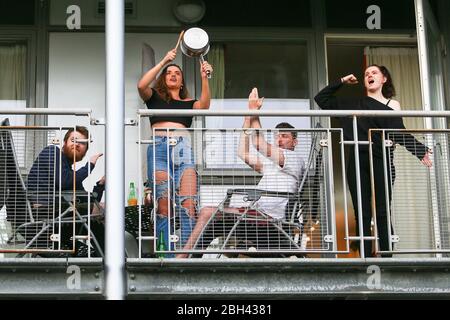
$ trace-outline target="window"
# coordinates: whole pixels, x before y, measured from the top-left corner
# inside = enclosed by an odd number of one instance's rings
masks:
[[[26,44],[17,43],[13,44],[0,44],[0,70],[3,70],[0,74],[0,100],[26,100],[26,76],[27,54],[27,49]]]
[[[223,45],[225,65],[225,87],[224,98],[238,98],[247,97],[250,89],[257,86],[259,90],[266,98],[289,99],[308,98],[308,80],[307,55],[306,44],[264,43],[228,43]]]
[[[23,109],[27,107],[27,48],[26,44],[18,43],[0,43],[0,73],[0,107],[9,108]],[[23,139],[19,139],[15,132],[13,132],[13,138],[19,152],[19,164],[23,167],[25,164],[25,145]],[[11,125],[22,126],[26,124],[26,115],[8,115]]]
[[[247,110],[247,102],[248,96],[253,87],[257,87],[261,97],[265,97],[263,110],[310,110],[307,48],[306,43],[261,42],[256,43],[229,42],[212,44],[207,60],[214,66],[214,74],[210,82],[212,98],[210,110]],[[205,169],[248,168],[237,156],[237,142],[239,138],[239,132],[221,129],[241,128],[243,123],[243,117],[206,117],[206,128],[211,129],[211,133],[206,133],[205,140]],[[262,128],[274,128],[277,123],[288,121],[297,128],[310,128],[310,120],[305,118],[296,118],[286,119],[278,117],[261,117]]]

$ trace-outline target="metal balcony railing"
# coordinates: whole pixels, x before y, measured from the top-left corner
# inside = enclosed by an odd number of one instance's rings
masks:
[[[333,159],[330,153],[332,134],[342,135],[341,130],[311,129],[298,130],[288,129],[266,130],[226,129],[188,129],[178,130],[170,129],[159,133],[155,131],[152,139],[139,141],[141,151],[153,157],[150,161],[154,167],[148,171],[154,204],[160,204],[167,197],[176,197],[168,208],[167,217],[158,216],[158,210],[153,210],[152,220],[157,221],[152,231],[158,236],[152,238],[156,254],[163,256],[169,253],[211,254],[216,253],[243,254],[258,253],[290,255],[308,252],[337,252],[336,235],[334,228],[334,206],[328,206],[326,199],[332,199],[326,182],[332,180],[333,171],[329,169]],[[281,134],[295,135],[296,146],[292,150],[284,149],[286,165],[286,176],[270,174],[279,165],[272,165],[270,158],[258,157],[260,153],[249,143],[245,147],[243,139],[254,139],[259,135],[271,145],[275,145],[274,136]],[[183,189],[191,190],[191,194],[185,194],[185,199],[189,196],[196,201],[192,214],[193,219],[187,222],[183,220],[186,210],[182,200]],[[158,183],[157,175],[163,171],[169,172],[168,179]],[[188,179],[187,164],[192,164],[196,174],[193,178]],[[162,167],[153,160],[161,156],[168,160]],[[250,169],[251,161],[260,163],[263,168]],[[157,228],[158,220],[167,220],[164,228]],[[189,148],[184,146],[189,140]],[[182,155],[187,150],[191,153]]]
[[[136,163],[140,178],[139,186],[147,186],[146,192],[151,193],[151,202],[144,204],[144,188],[138,188],[139,205],[126,208],[125,221],[127,234],[138,250],[133,254],[128,251],[128,257],[193,257],[226,258],[243,256],[254,257],[344,257],[352,252],[352,243],[358,244],[363,258],[364,242],[373,241],[375,252],[382,254],[419,254],[439,256],[450,252],[449,229],[449,147],[447,130],[371,130],[371,137],[378,134],[382,139],[382,150],[373,150],[374,141],[344,140],[342,129],[321,127],[286,129],[199,128],[180,130],[168,129],[161,133],[148,131],[149,137],[141,137],[143,117],[162,114],[181,115],[230,116],[257,115],[264,117],[276,116],[311,117],[317,121],[329,116],[352,117],[356,127],[359,117],[376,116],[449,117],[448,112],[368,112],[324,111],[290,112],[258,111],[226,112],[154,110],[139,110],[137,123],[138,151]],[[90,195],[74,189],[63,191],[56,188],[44,191],[28,190],[28,174],[39,152],[46,146],[55,145],[61,149],[64,135],[68,127],[42,127],[10,126],[3,122],[1,129],[1,197],[3,209],[0,218],[1,252],[38,255],[74,254],[81,246],[87,248],[81,256],[92,257],[98,254],[96,239],[92,235],[91,224],[94,201]],[[358,236],[350,231],[353,213],[346,210],[351,207],[346,192],[336,193],[340,190],[347,190],[346,164],[349,156],[343,147],[352,144],[357,154],[360,147],[369,145],[371,155],[369,173],[374,202],[371,208],[373,220],[371,231]],[[295,133],[297,142],[293,162],[300,167],[294,188],[285,188],[287,181],[280,179],[271,180],[264,179],[264,172],[253,169],[245,163],[239,148],[242,138],[248,138],[249,143],[244,152],[251,159],[264,158],[253,145],[254,137],[261,137],[273,146],[279,133]],[[150,170],[153,174],[150,184],[145,184],[149,178],[147,164],[149,147],[153,157],[162,152],[176,165],[166,164],[168,175],[165,180],[157,182],[156,170]],[[414,146],[407,138],[405,143],[398,143],[400,137],[413,137],[430,151],[431,167],[423,166],[411,150]],[[175,167],[191,162],[195,178],[186,184],[191,194],[180,193],[182,174],[175,172]],[[172,200],[167,208],[167,220],[163,227],[158,227],[158,210],[154,208],[163,195]],[[93,123],[89,111],[35,110],[19,113],[85,115],[88,124]],[[380,175],[387,191],[392,188],[392,197],[386,192],[380,196],[374,189],[374,184]],[[176,153],[181,136],[189,143],[191,154]],[[376,221],[382,195],[386,204],[386,220]],[[383,249],[380,245],[380,227],[388,232],[388,247]],[[45,197],[51,205],[44,207],[33,202],[36,196]],[[357,217],[357,228],[363,229],[363,217],[360,210]],[[374,163],[383,162],[383,172],[377,172]],[[166,194],[157,193],[164,183]],[[10,109],[2,118],[15,113]],[[160,146],[162,137],[169,142]],[[197,225],[197,234],[190,239]]]
[[[375,229],[383,228],[388,230],[389,236],[389,247],[383,251],[377,245],[377,251],[388,253],[410,253],[437,254],[450,252],[449,221],[450,215],[449,204],[450,206],[449,141],[450,130],[371,130],[372,135],[380,134],[383,138],[383,184],[392,188],[392,199],[385,195],[381,195],[386,203],[387,219],[385,225]],[[420,151],[412,139],[407,138],[413,136],[429,149],[432,164],[430,168],[422,164],[413,154]],[[393,146],[398,139],[406,142],[402,145],[397,145],[393,150]],[[371,170],[372,182],[374,179],[373,162],[372,160]],[[374,205],[374,217],[376,217],[377,207]],[[372,159],[376,158],[372,153]]]
[[[364,257],[364,243],[373,242],[375,254],[414,254],[441,255],[449,252],[448,197],[449,192],[448,147],[448,131],[441,130],[372,130],[371,135],[380,134],[383,145],[382,150],[374,150],[375,141],[359,141],[357,134],[351,142],[344,140],[341,129],[323,128],[294,128],[298,137],[299,163],[305,162],[305,174],[299,179],[299,189],[289,195],[257,185],[263,175],[249,168],[238,156],[240,135],[250,135],[246,129],[197,128],[182,131],[168,129],[162,133],[151,132],[150,139],[138,139],[139,149],[138,168],[145,168],[145,156],[150,148],[156,153],[162,135],[169,141],[159,150],[170,157],[177,153],[178,137],[185,135],[190,142],[197,177],[193,182],[197,199],[194,218],[190,225],[182,222],[183,206],[174,199],[180,187],[176,177],[177,158],[165,163],[170,176],[162,181],[170,201],[167,214],[169,218],[163,228],[155,227],[161,217],[155,209],[151,216],[151,225],[145,232],[137,231],[140,250],[151,247],[156,256],[167,258],[176,256],[185,257],[274,257],[298,256],[319,257],[343,257],[352,251],[353,243],[358,244],[360,256]],[[326,117],[352,117],[356,129],[360,117],[418,117],[441,118],[449,117],[449,112],[317,111],[289,112],[261,111],[213,111],[138,110],[138,126],[141,133],[142,119],[147,116],[160,115],[232,116],[257,115],[264,117],[276,116],[307,117],[319,119]],[[347,212],[347,197],[345,191],[336,199],[337,188],[347,189],[347,175],[345,163],[359,161],[359,157],[352,157],[343,150],[346,145],[354,146],[351,151],[359,156],[361,147],[370,150],[370,166],[362,169],[356,165],[356,177],[366,174],[371,178],[361,187],[361,180],[357,183],[358,207],[363,205],[363,192],[369,192],[373,200],[370,205],[372,225],[369,231],[364,231],[363,214],[360,209],[355,218]],[[258,201],[265,197],[286,197],[288,202],[295,198],[299,199],[297,206],[288,206],[281,220],[274,219],[270,212],[258,210]],[[414,154],[415,145],[407,145],[415,140],[430,152],[431,167],[424,166]],[[160,205],[161,195],[155,195],[158,168],[152,168],[153,177],[142,174],[141,186],[148,179],[152,181],[153,204]],[[264,128],[257,131],[271,143],[277,130]],[[380,207],[375,204],[386,203],[387,219],[377,218]],[[388,248],[380,247],[380,237],[386,229],[388,233]],[[350,234],[350,221],[356,218],[359,235]],[[381,177],[385,186],[382,196],[375,187]],[[374,171],[374,162],[383,163],[382,172]],[[337,211],[343,221],[343,231],[339,233]],[[249,154],[255,157],[258,152],[249,148]],[[301,200],[303,193],[308,193],[309,198]]]
[[[94,223],[101,227],[103,209],[92,194],[80,188],[75,172],[81,167],[74,160],[72,176],[63,167],[66,161],[71,161],[63,151],[65,134],[70,129],[75,130],[75,125],[68,127],[32,126],[10,123],[7,115],[4,116],[0,128],[0,204],[1,208],[0,225],[0,252],[11,257],[14,253],[18,257],[28,255],[46,257],[80,257],[103,256],[103,250],[100,245],[101,240],[96,238],[91,227]],[[56,114],[68,116],[83,115],[90,133],[90,111],[22,110],[21,113],[33,112],[33,114],[44,115]],[[85,139],[74,138],[74,145],[84,144],[87,151],[91,140],[90,136]],[[86,161],[86,179],[90,179],[91,163]]]

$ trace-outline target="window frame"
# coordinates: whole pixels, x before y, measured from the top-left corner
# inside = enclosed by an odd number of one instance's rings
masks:
[[[27,108],[36,107],[36,60],[33,58],[37,56],[36,49],[36,36],[34,31],[12,29],[0,28],[0,45],[5,44],[26,44],[27,48],[26,75],[26,88],[25,92],[26,98],[26,104]]]

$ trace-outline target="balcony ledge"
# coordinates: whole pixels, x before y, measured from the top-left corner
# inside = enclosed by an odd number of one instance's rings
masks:
[[[204,298],[214,299],[225,298],[357,298],[446,298],[450,298],[450,258],[403,259],[398,258],[368,259],[245,259],[128,259],[126,263],[128,298],[168,299],[177,298],[189,299]],[[19,296],[94,299],[102,299],[104,292],[104,272],[102,259],[12,259],[0,259],[0,297],[10,297]],[[77,266],[80,273],[79,288],[73,288],[74,267],[67,269],[71,266]],[[380,272],[373,275],[373,270]]]

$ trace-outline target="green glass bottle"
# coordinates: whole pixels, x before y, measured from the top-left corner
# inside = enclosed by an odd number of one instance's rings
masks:
[[[157,243],[157,256],[160,258],[162,258],[166,255],[162,252],[165,251],[166,251],[166,246],[164,236],[164,232],[165,231],[161,230],[160,231]]]

